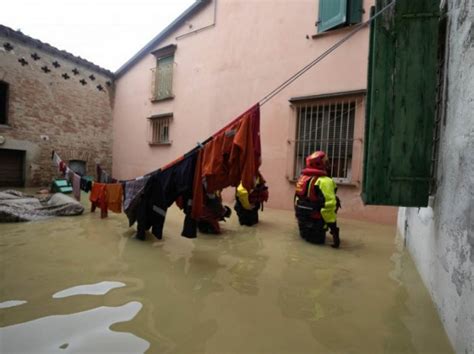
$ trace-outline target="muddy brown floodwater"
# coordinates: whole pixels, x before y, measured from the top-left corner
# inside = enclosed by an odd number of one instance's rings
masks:
[[[101,220],[98,212],[75,217],[56,218],[37,222],[0,225],[0,353],[55,353],[102,352],[119,353],[370,353],[452,353],[451,347],[430,297],[393,226],[380,225],[340,219],[342,244],[339,250],[309,244],[300,239],[292,212],[266,208],[257,227],[248,228],[239,225],[234,214],[227,223],[222,223],[223,234],[218,236],[198,235],[198,239],[190,240],[180,236],[183,218],[181,212],[174,207],[169,210],[162,241],[156,241],[149,234],[146,243],[133,239],[134,229],[129,227],[125,215],[109,213],[109,218]],[[83,193],[83,205],[88,204]]]

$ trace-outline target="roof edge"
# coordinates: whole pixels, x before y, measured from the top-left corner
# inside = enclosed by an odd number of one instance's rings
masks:
[[[153,49],[157,45],[176,29],[186,20],[210,2],[210,0],[197,0],[172,22],[166,27],[131,58],[117,70],[115,72],[115,78],[118,79],[130,69],[135,63],[141,59]]]
[[[20,31],[17,31],[9,27],[0,24],[0,34],[26,44],[29,44],[38,49],[46,52],[50,54],[57,55],[65,59],[95,71],[95,72],[103,74],[110,78],[114,78],[114,73],[91,62],[78,56],[76,56],[64,50],[61,50],[49,44],[24,34]]]

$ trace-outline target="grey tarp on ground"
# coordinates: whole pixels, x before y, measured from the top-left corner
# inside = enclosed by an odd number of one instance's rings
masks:
[[[78,202],[72,198],[61,193],[57,193],[50,196],[45,196],[37,197],[13,190],[0,191],[0,222],[15,222],[39,220],[56,216],[71,216],[83,214],[84,207]]]

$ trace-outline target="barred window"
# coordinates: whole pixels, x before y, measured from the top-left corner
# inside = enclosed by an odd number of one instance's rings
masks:
[[[150,123],[149,144],[152,145],[166,145],[171,144],[169,133],[170,122],[172,118],[172,114],[167,114],[165,115],[159,115],[153,116],[148,118]]]
[[[305,166],[305,158],[313,152],[320,150],[326,152],[329,158],[330,164],[330,175],[338,182],[350,182],[351,178],[354,132],[354,125],[356,106],[356,100],[351,100],[347,101],[338,101],[331,103],[322,103],[314,102],[307,104],[299,104],[297,107],[297,114],[294,179],[297,178]]]

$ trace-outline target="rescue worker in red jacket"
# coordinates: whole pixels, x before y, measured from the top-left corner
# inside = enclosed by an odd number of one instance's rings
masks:
[[[234,207],[234,209],[237,213],[240,225],[253,226],[259,222],[258,213],[259,209],[263,210],[263,203],[267,201],[269,196],[268,189],[262,176],[259,174],[257,178],[255,187],[249,192],[243,187],[242,183],[236,188],[236,201]]]
[[[306,168],[302,170],[302,173],[297,181],[295,195],[295,212],[298,222],[301,237],[309,242],[317,244],[325,244],[325,234],[328,227],[333,237],[333,243],[332,247],[338,248],[340,244],[339,231],[336,220],[336,213],[340,206],[339,200],[336,196],[337,187],[332,178],[328,176],[328,168],[329,162],[326,153],[321,151],[317,151],[306,158]]]

